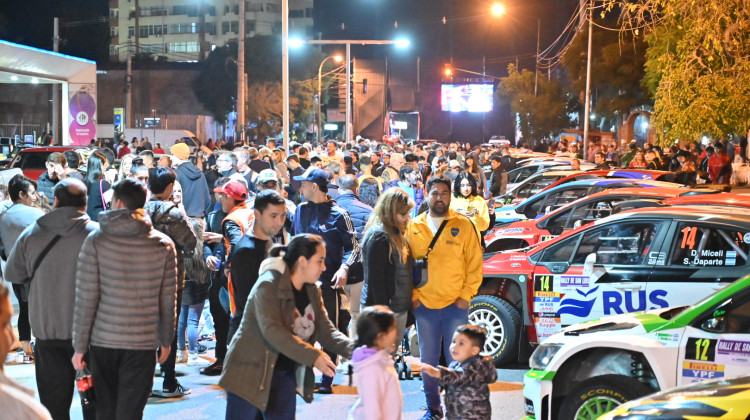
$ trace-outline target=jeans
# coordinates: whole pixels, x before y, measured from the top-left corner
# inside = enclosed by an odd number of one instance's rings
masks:
[[[227,392],[227,399],[226,420],[254,420],[262,415],[262,418],[266,420],[291,420],[295,418],[296,408],[296,379],[293,371],[275,369],[272,378],[268,403],[265,412],[261,412],[258,408],[242,398],[230,392]]]
[[[163,389],[167,389],[171,390],[176,387],[177,383],[175,367],[176,362],[177,340],[177,334],[176,332],[177,328],[175,328],[175,335],[171,345],[170,352],[165,362],[160,364],[162,374],[164,378]],[[176,326],[181,315],[182,303],[182,291],[178,289],[176,297],[176,312],[175,326]]]
[[[360,306],[361,294],[364,282],[360,282],[353,284],[348,284],[344,286],[344,291],[348,299],[349,303],[350,309],[349,309],[351,317],[352,333],[347,335],[353,339],[356,335],[356,324],[360,311]]]
[[[154,350],[129,350],[113,349],[91,346],[89,352],[90,364],[96,398],[96,404],[97,418],[102,419],[122,420],[127,419],[141,419],[153,384],[154,370],[156,362]]]
[[[70,408],[74,393],[76,372],[72,365],[71,361],[74,351],[71,340],[43,340],[37,339],[36,343],[35,366],[36,379],[40,401],[47,409],[54,420],[65,420],[70,418]]]
[[[444,308],[438,309],[430,309],[422,305],[414,309],[419,343],[421,362],[437,367],[441,354],[441,340],[447,364],[453,361],[449,350],[453,335],[457,327],[468,323],[468,309],[459,309],[455,303]],[[441,410],[438,379],[423,375],[423,385],[428,408],[430,411]]]
[[[192,354],[197,352],[198,346],[198,328],[202,311],[203,311],[204,302],[192,305],[183,304],[180,314],[177,333],[177,350],[185,350],[186,334],[187,331],[187,340],[189,352]]]
[[[339,289],[334,289],[331,287],[321,286],[321,291],[323,303],[328,315],[330,321],[332,322],[333,326],[345,335],[348,336],[348,329],[351,318],[349,311],[341,308],[342,302],[341,296],[344,292]],[[337,363],[337,354],[324,349],[334,363]]]

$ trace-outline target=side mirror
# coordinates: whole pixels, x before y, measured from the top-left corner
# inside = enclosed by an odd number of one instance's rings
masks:
[[[545,209],[545,214],[548,214],[552,212],[552,208],[551,206],[547,206]]]
[[[573,225],[574,230],[576,228],[580,228],[578,227],[582,226],[582,221],[580,220],[576,220]]]
[[[583,267],[583,275],[590,275],[593,273],[594,269],[594,265],[596,261],[597,254],[595,253],[589,253],[585,259]]]
[[[706,331],[715,332],[719,333],[724,332],[725,326],[725,320],[722,316],[717,318],[710,318],[705,321],[701,324],[701,328]]]

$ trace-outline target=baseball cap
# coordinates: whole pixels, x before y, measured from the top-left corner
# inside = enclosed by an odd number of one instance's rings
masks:
[[[275,171],[272,169],[263,169],[258,175],[257,180],[256,178],[256,183],[261,184],[270,181],[274,181],[278,182],[278,178]]]
[[[231,181],[222,186],[214,188],[213,192],[221,193],[225,194],[235,200],[247,200],[247,190],[244,184],[238,181]]]
[[[325,170],[315,167],[311,166],[300,176],[292,177],[296,181],[307,181],[312,182],[320,186],[328,186],[328,176]]]

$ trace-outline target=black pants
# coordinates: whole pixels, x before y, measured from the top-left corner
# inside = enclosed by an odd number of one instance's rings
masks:
[[[153,374],[156,362],[155,352],[151,350],[133,350],[111,349],[101,347],[91,346],[89,352],[90,364],[96,398],[97,419],[113,420],[142,419],[144,409],[149,397],[153,383]]]
[[[215,356],[218,361],[223,361],[227,352],[229,324],[230,322],[230,316],[221,304],[219,296],[222,287],[226,286],[226,280],[222,281],[223,274],[215,271],[212,275],[212,283],[209,289],[209,295],[210,311],[213,319],[216,337]]]
[[[18,336],[19,341],[31,341],[31,330],[28,311],[28,302],[22,299],[22,286],[17,284],[13,284],[12,287],[19,304],[19,310],[17,323],[19,338]]]
[[[322,297],[324,306],[332,323],[339,331],[348,336],[348,328],[351,317],[349,311],[341,308],[341,295],[344,291],[326,286],[321,286]],[[333,362],[337,364],[337,354],[324,349]]]
[[[175,387],[177,383],[175,368],[177,347],[177,328],[182,305],[182,288],[177,290],[176,305],[175,309],[176,311],[175,326],[174,330],[175,332],[171,346],[171,350],[165,362],[160,365],[162,374],[164,375],[163,389],[171,389]]]
[[[55,420],[66,420],[70,418],[70,408],[74,393],[75,376],[76,372],[71,362],[74,352],[71,340],[44,340],[36,339],[35,369],[36,379],[40,401],[47,409]]]

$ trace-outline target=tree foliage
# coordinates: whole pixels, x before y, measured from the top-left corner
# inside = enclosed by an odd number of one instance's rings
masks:
[[[538,139],[557,134],[563,129],[568,127],[571,122],[567,112],[567,104],[570,94],[559,80],[555,79],[548,81],[546,77],[538,77],[538,93],[534,96],[535,73],[528,70],[523,70],[519,72],[514,64],[509,64],[508,69],[508,76],[501,80],[497,93],[500,99],[510,103],[512,112],[519,115],[521,132],[525,140]]]
[[[750,8],[745,0],[686,1],[682,0],[641,0],[634,2],[619,0],[605,0],[606,11],[619,9],[622,29],[637,34],[644,33],[649,46],[647,55],[645,84],[651,89],[655,99],[653,121],[660,142],[667,144],[675,139],[696,140],[703,134],[714,136],[747,133],[750,123],[750,16]]]
[[[204,67],[192,85],[197,98],[212,115],[214,120],[223,124],[227,121],[227,115],[234,109],[237,81],[237,71],[234,62],[237,53],[236,42],[215,49],[211,52],[204,63]]]
[[[647,46],[641,37],[629,36],[595,26],[593,33],[591,83],[592,101],[592,111],[612,124],[616,122],[619,116],[626,115],[635,107],[651,104],[649,91],[640,84],[645,75],[644,67]],[[572,84],[572,90],[579,93],[578,98],[579,104],[585,102],[585,96],[588,31],[580,31],[562,59],[563,66]]]

